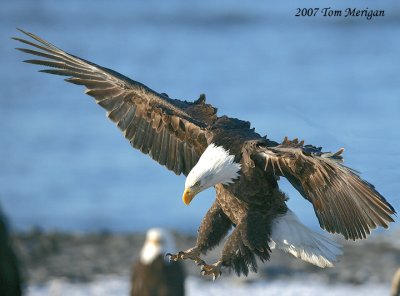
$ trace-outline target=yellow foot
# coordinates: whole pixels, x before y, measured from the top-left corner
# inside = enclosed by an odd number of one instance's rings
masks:
[[[201,270],[201,274],[204,276],[208,275],[212,275],[214,281],[222,274],[221,269],[221,261],[219,261],[211,265],[203,264],[202,265]]]
[[[195,247],[184,251],[180,251],[176,254],[167,253],[166,256],[168,256],[170,261],[175,261],[189,259],[193,260],[197,265],[202,265],[206,263],[200,258],[200,251]]]

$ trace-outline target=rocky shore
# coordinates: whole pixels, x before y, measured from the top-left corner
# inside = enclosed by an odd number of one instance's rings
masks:
[[[103,232],[99,233],[77,233],[45,232],[36,229],[26,232],[13,234],[13,242],[21,264],[25,281],[30,284],[39,284],[55,278],[61,278],[73,282],[91,282],[95,277],[105,275],[114,275],[129,276],[132,263],[136,260],[145,237],[145,233],[136,233],[128,234]],[[394,273],[400,265],[400,231],[393,230],[382,234],[375,235],[367,240],[358,242],[350,242],[340,241],[344,246],[344,254],[334,268],[321,269],[296,259],[277,250],[273,251],[270,262],[266,264],[259,264],[259,272],[239,279],[241,281],[253,281],[261,278],[266,280],[314,278],[327,283],[348,283],[352,284],[375,283],[390,283]],[[194,236],[173,232],[176,240],[177,248],[183,250],[194,245],[195,240]],[[189,275],[200,276],[198,266],[188,261],[185,266]],[[212,263],[217,259],[220,249],[216,249],[206,257],[206,261]],[[223,276],[227,277],[234,276],[226,271]]]

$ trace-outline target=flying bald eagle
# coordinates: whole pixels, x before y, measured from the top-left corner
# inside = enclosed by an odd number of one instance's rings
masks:
[[[319,148],[295,140],[278,143],[261,136],[252,129],[249,122],[225,116],[217,116],[217,109],[205,102],[205,95],[193,102],[172,99],[118,73],[67,53],[31,33],[20,30],[38,43],[18,38],[13,38],[37,49],[17,48],[23,52],[44,58],[24,61],[30,63],[51,67],[40,72],[70,77],[65,81],[87,87],[86,93],[94,98],[107,112],[108,117],[115,122],[131,145],[149,156],[176,174],[187,175],[182,201],[188,205],[197,193],[214,186],[217,198],[200,224],[196,245],[192,249],[170,255],[171,260],[190,259],[201,265],[203,274],[218,277],[223,266],[234,270],[238,275],[257,270],[256,257],[264,261],[269,260],[271,248],[278,247],[301,259],[322,267],[331,266],[341,252],[340,245],[306,228],[286,205],[287,197],[279,190],[278,180],[282,175],[312,204],[321,227],[329,232],[342,234],[344,238],[353,240],[366,238],[377,226],[388,227],[389,222],[393,222],[394,209],[373,186],[359,177],[357,172],[343,165],[342,149],[335,153],[324,152]],[[207,265],[200,256],[219,244],[233,226],[234,228],[224,245],[220,259],[215,264]]]
[[[175,246],[173,238],[168,231],[158,228],[152,228],[147,233],[145,243],[141,251],[139,261],[133,266],[131,281],[131,296],[181,296],[185,295],[185,289],[184,285],[185,279],[185,272],[180,262],[166,260],[165,253],[175,251]]]

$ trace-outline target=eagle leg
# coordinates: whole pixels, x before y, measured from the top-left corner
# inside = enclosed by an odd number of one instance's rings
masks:
[[[221,240],[225,237],[231,228],[232,227],[232,223],[222,210],[217,200],[215,200],[213,204],[204,217],[198,230],[198,234],[197,239],[196,246],[200,251],[204,255],[210,250],[219,244]]]
[[[212,275],[214,281],[222,274],[221,270],[221,266],[223,261],[220,260],[215,263],[210,265],[206,264],[202,264],[201,269],[201,274],[204,276],[208,275]]]
[[[221,263],[220,265],[228,268],[240,276],[242,274],[247,276],[250,270],[257,273],[257,266],[256,255],[260,258],[262,262],[269,260],[270,254],[270,249],[268,245],[269,241],[269,232],[268,219],[261,214],[253,211],[251,211],[245,215],[232,232],[225,243],[222,251],[222,255],[220,259]]]
[[[168,256],[170,261],[176,261],[190,259],[194,261],[197,265],[204,265],[205,263],[200,257],[200,251],[196,246],[185,251],[180,251],[176,254],[168,253],[165,255]]]

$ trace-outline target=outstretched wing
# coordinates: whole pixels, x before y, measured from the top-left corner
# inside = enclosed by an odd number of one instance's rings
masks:
[[[94,98],[96,102],[107,111],[107,115],[118,127],[133,147],[138,149],[177,174],[183,173],[187,175],[207,145],[205,134],[205,129],[217,119],[215,108],[205,103],[205,96],[201,95],[199,99],[193,103],[184,101],[170,99],[167,95],[157,93],[139,82],[134,81],[118,73],[67,53],[31,33],[19,30],[33,39],[38,43],[18,38],[12,38],[33,47],[35,49],[20,48],[16,49],[45,59],[26,60],[25,62],[49,67],[51,68],[39,71],[42,72],[70,77],[66,81],[79,85],[83,85],[87,88],[86,93]]]
[[[303,141],[299,143],[297,139],[290,141],[285,138],[282,144],[272,147],[260,146],[253,157],[257,165],[266,171],[276,175],[286,177],[293,186],[308,200],[312,203],[321,227],[332,233],[341,233],[347,239],[356,239],[365,238],[371,230],[379,226],[388,227],[388,223],[393,221],[392,216],[395,212],[394,208],[375,190],[374,186],[359,177],[355,171],[343,165],[342,149],[335,153],[329,153],[321,152],[321,149],[310,145],[304,145]]]

